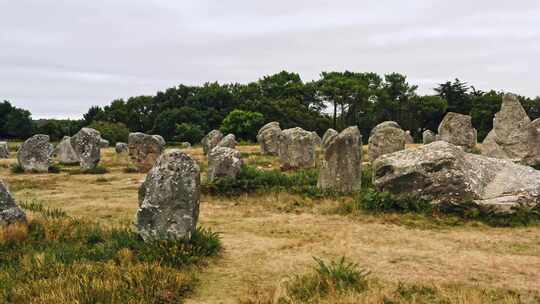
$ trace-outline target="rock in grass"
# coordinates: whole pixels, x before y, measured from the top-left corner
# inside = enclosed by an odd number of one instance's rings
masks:
[[[196,228],[199,212],[200,188],[200,170],[196,161],[192,157],[177,149],[163,153],[149,172],[139,190],[139,207],[136,217],[136,226],[143,240],[147,242],[155,240],[172,240],[189,239]]]
[[[9,150],[8,143],[6,142],[0,142],[0,159],[5,159],[9,158]]]
[[[517,164],[510,161],[487,157],[465,152],[462,148],[443,141],[438,141],[416,149],[405,150],[382,156],[373,163],[374,184],[379,191],[387,191],[397,196],[425,200],[435,203],[457,204],[474,202],[492,207],[496,210],[507,212],[514,206],[521,205],[533,207],[537,205],[540,200],[540,172],[530,167]]]
[[[100,152],[101,142],[101,137],[100,132],[94,129],[90,128],[82,128],[78,133],[71,137],[71,144],[76,154],[80,161],[80,167],[85,170],[93,169],[97,166],[100,161],[101,156]]]
[[[124,153],[128,151],[128,144],[121,142],[117,142],[115,146],[115,150],[117,154],[119,154]]]
[[[164,151],[165,147],[165,142],[161,136],[144,134],[145,133],[136,132],[138,133],[129,133],[128,144],[129,153],[132,164],[136,167],[139,172],[148,172],[154,165],[156,161]]]
[[[406,138],[405,140],[405,133],[397,123],[393,121],[387,121],[376,125],[372,130],[368,142],[368,154],[370,161],[374,161],[379,157],[386,154],[391,153],[405,149]]]
[[[299,127],[288,129],[282,131],[279,136],[279,155],[282,169],[288,170],[290,169],[307,168],[315,166],[315,146],[312,133]]]
[[[430,130],[425,130],[422,134],[423,144],[426,145],[431,143],[437,140],[436,138],[436,134]]]
[[[180,144],[180,148],[183,149],[188,149],[192,147],[191,143],[187,142],[181,142]]]
[[[62,140],[57,146],[54,153],[58,159],[58,160],[61,164],[65,164],[70,165],[79,163],[79,159],[76,153],[71,144],[71,139],[69,136],[65,136]]]
[[[33,136],[25,141],[20,147],[17,156],[18,162],[25,172],[47,172],[52,163],[53,148],[49,141],[49,136],[47,135],[38,134]]]
[[[405,143],[408,144],[414,144],[414,140],[409,130],[408,130],[406,131],[405,132]]]
[[[225,147],[233,149],[235,149],[235,148],[237,144],[236,138],[234,134],[229,134],[224,137],[221,140],[218,144],[217,146],[221,147]]]
[[[282,131],[278,122],[270,122],[262,127],[258,132],[257,139],[260,146],[261,154],[266,155],[278,155],[279,151],[279,136]]]
[[[109,147],[110,146],[110,142],[108,140],[101,138],[100,143],[100,148],[104,148],[104,149]]]
[[[362,144],[360,130],[356,127],[349,127],[338,134],[332,133],[327,135],[323,147],[323,159],[320,170],[317,185],[320,189],[346,193],[360,190],[361,186]]]
[[[477,131],[472,125],[472,120],[471,116],[452,112],[448,112],[441,122],[438,129],[438,140],[446,141],[454,145],[460,146],[464,148],[468,151],[472,150],[477,145]]]
[[[230,148],[217,146],[210,153],[208,157],[208,180],[212,181],[218,178],[225,177],[236,178],[240,172],[243,162],[241,158],[241,154],[236,150]]]
[[[4,182],[0,180],[0,227],[19,222],[26,222],[26,216],[22,209],[18,206],[12,196]]]
[[[213,130],[207,134],[201,141],[201,143],[203,147],[203,151],[205,155],[208,155],[212,149],[218,145],[221,141],[223,138],[223,134],[218,130]]]

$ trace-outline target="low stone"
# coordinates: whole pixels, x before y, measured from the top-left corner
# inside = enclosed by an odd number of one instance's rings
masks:
[[[262,127],[259,131],[257,136],[257,140],[260,146],[261,154],[266,155],[279,155],[279,136],[282,131],[278,122],[270,122]]]
[[[212,181],[218,178],[227,177],[235,179],[240,172],[243,162],[241,158],[241,154],[236,150],[226,147],[217,147],[213,148],[208,157],[208,180]]]
[[[154,165],[156,161],[164,151],[165,142],[161,136],[144,134],[144,133],[137,132],[135,133],[130,133],[128,139],[128,147],[130,159],[132,163],[137,169],[140,172],[148,172]]]
[[[47,135],[38,134],[31,137],[22,144],[17,154],[17,159],[19,164],[25,172],[48,172],[49,167],[52,165],[52,160],[53,148],[49,141],[49,136]]]
[[[115,146],[115,150],[117,154],[119,154],[124,153],[129,151],[129,148],[127,143],[121,142],[117,142]]]
[[[96,130],[91,128],[82,128],[78,133],[71,137],[70,141],[73,148],[79,160],[80,166],[82,169],[87,170],[92,169],[96,167],[100,161],[101,156],[100,152],[101,142],[101,137],[100,132]]]
[[[371,162],[375,160],[382,155],[399,151],[405,149],[405,133],[397,123],[393,121],[387,121],[378,125],[372,129],[368,142],[368,156]]]
[[[334,130],[326,136],[323,146],[323,157],[317,185],[320,189],[346,193],[359,190],[361,189],[362,163],[362,143],[360,131],[357,127],[349,127],[338,134]]]
[[[405,143],[408,144],[414,144],[414,140],[409,130],[408,130],[406,131],[405,132]]]
[[[181,143],[180,144],[180,148],[183,149],[188,149],[192,147],[191,144],[192,143],[187,142],[183,142]]]
[[[100,148],[109,148],[110,144],[110,142],[108,140],[101,138],[100,143]]]
[[[10,152],[9,154],[9,150],[8,143],[6,142],[0,142],[0,159],[5,159],[9,158]]]
[[[435,133],[430,130],[426,130],[422,133],[423,139],[423,144],[426,145],[431,143],[437,140],[436,135]]]
[[[17,204],[13,198],[7,186],[4,182],[0,180],[0,227],[21,222],[26,222],[26,216],[24,212]]]
[[[438,130],[438,140],[445,141],[464,148],[469,151],[475,147],[477,143],[477,131],[472,125],[472,120],[471,116],[452,112],[448,112],[440,124]]]
[[[145,180],[139,190],[139,208],[136,215],[136,226],[140,235],[146,243],[156,240],[183,240],[190,239],[196,228],[199,214],[200,194],[200,170],[196,161],[190,156],[177,149],[173,149],[162,154],[148,173]]]
[[[298,127],[294,128],[288,129],[282,131],[279,136],[279,153],[282,169],[287,170],[292,169],[313,167],[315,164],[315,146],[313,142],[313,134],[310,132]]]
[[[237,144],[236,138],[234,134],[229,134],[222,138],[222,139],[218,144],[217,146],[221,147],[225,147],[233,149],[235,149],[235,148]]]
[[[223,134],[218,130],[213,130],[207,134],[201,141],[201,143],[203,147],[203,151],[206,156],[209,152],[220,143],[223,138]]]
[[[71,144],[71,139],[69,136],[65,136],[62,140],[57,146],[54,153],[58,159],[59,163],[69,165],[79,164],[79,159],[76,153]]]

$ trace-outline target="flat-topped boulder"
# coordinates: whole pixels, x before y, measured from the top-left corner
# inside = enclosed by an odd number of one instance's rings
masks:
[[[31,137],[24,142],[20,147],[17,154],[17,159],[19,164],[25,172],[48,172],[49,168],[52,164],[52,159],[53,149],[48,135],[39,134]]]
[[[77,154],[73,148],[71,144],[71,137],[67,136],[64,136],[60,143],[56,146],[54,153],[61,164],[72,165],[77,164],[79,163],[79,159]]]
[[[9,158],[9,150],[8,143],[3,141],[0,141],[0,159],[5,159]]]
[[[270,122],[262,127],[259,131],[257,137],[257,141],[260,146],[261,154],[266,155],[279,155],[279,136],[282,131],[278,122]]]
[[[443,141],[438,141],[416,149],[400,151],[382,156],[373,163],[373,178],[374,184],[379,191],[387,191],[399,197],[403,197],[427,200],[433,203],[457,204],[475,202],[480,205],[490,206],[497,210],[507,212],[516,205],[535,206],[540,200],[540,172],[530,167],[517,164],[510,161],[492,158],[465,152],[462,148]]]
[[[371,162],[375,160],[382,155],[398,151],[405,149],[405,145],[406,141],[405,136],[405,132],[401,128],[398,123],[391,121],[387,121],[377,125],[376,127],[372,129],[368,142],[368,156]]]
[[[165,147],[165,142],[161,136],[144,134],[144,133],[137,132],[135,133],[130,133],[128,139],[128,147],[130,159],[133,165],[136,167],[139,172],[148,172],[154,165],[156,161],[164,151]]]
[[[299,127],[288,129],[282,131],[279,136],[279,155],[282,169],[287,170],[292,169],[313,167],[315,164],[315,149],[316,147],[313,141],[313,134]]]
[[[208,180],[212,181],[218,178],[228,177],[231,178],[236,178],[242,168],[243,162],[241,158],[241,154],[237,150],[226,147],[217,147],[213,148],[208,157]]]
[[[220,143],[223,138],[223,134],[218,130],[213,130],[210,132],[205,136],[203,138],[201,141],[202,147],[203,145],[203,151],[206,156],[209,152]]]
[[[24,212],[17,204],[9,191],[8,187],[4,182],[0,180],[0,228],[7,225],[14,224],[20,222],[26,222],[26,216]]]
[[[145,180],[139,190],[139,208],[136,215],[136,226],[139,233],[145,242],[150,242],[156,240],[177,240],[190,239],[196,228],[199,214],[200,194],[200,170],[198,164],[192,157],[178,149],[173,149],[162,154],[148,173]]]
[[[440,123],[438,130],[438,135],[437,139],[448,142],[454,145],[460,146],[469,151],[475,147],[477,143],[477,131],[472,125],[472,120],[471,116],[452,112],[448,112]]]
[[[102,140],[100,132],[94,129],[90,128],[82,128],[78,133],[71,137],[70,141],[73,148],[79,160],[80,167],[85,170],[93,169],[99,164],[101,157],[100,146],[101,148],[101,140]]]

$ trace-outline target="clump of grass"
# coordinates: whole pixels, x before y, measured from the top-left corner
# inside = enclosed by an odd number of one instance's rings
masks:
[[[14,163],[16,164],[11,165],[10,169],[11,173],[16,174],[20,174],[25,173],[25,171],[23,167],[18,163]]]
[[[50,166],[49,165],[48,172],[49,173],[57,174],[61,172],[61,167],[55,164]]]
[[[52,208],[46,207],[40,202],[36,200],[31,200],[33,201],[27,201],[20,203],[20,207],[29,211],[37,213],[46,218],[52,218],[54,219],[65,218],[67,217],[67,213],[63,210],[58,208]]]

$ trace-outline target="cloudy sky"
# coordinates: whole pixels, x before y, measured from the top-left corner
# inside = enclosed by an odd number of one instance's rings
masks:
[[[533,97],[540,94],[540,0],[507,1],[503,0],[407,0],[334,0],[330,1],[310,0],[214,0],[0,0],[0,100],[7,99],[17,106],[31,110],[34,118],[51,117],[79,117],[92,105],[104,105],[115,99],[155,92],[181,83],[200,84],[209,81],[232,82],[247,82],[284,69],[297,72],[306,80],[315,79],[322,70],[343,70],[404,73],[409,76],[409,82],[419,85],[421,93],[429,93],[436,84],[458,77],[482,89],[492,88],[511,91]]]

